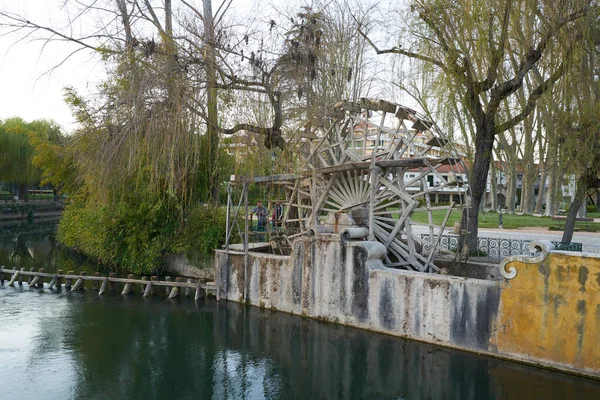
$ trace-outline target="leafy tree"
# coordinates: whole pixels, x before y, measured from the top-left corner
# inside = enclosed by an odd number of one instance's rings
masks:
[[[563,111],[558,117],[556,121],[560,129],[558,140],[565,168],[565,173],[576,177],[576,192],[570,206],[561,242],[571,243],[576,219],[579,215],[581,207],[586,205],[588,190],[600,187],[600,84],[598,80],[600,73],[600,29],[595,27],[593,33],[586,42],[588,46],[584,51],[576,68],[570,71],[569,78],[570,88],[563,93],[564,105]]]
[[[418,0],[410,4],[410,17],[398,36],[408,39],[389,49],[381,50],[371,41],[378,55],[390,53],[409,57],[432,73],[440,76],[446,90],[456,93],[475,127],[474,147],[475,151],[469,182],[472,194],[468,222],[463,217],[463,226],[469,233],[469,247],[476,248],[478,234],[478,214],[485,191],[495,138],[499,134],[514,127],[530,115],[540,97],[551,89],[573,63],[574,51],[581,37],[586,35],[598,7],[590,0],[582,0],[556,3],[543,0],[515,0],[455,2],[443,0]],[[527,88],[523,83],[540,65],[544,65],[545,74],[535,87]],[[523,91],[526,101],[520,104],[513,99],[518,91]]]
[[[8,182],[18,185],[18,196],[20,200],[27,200],[27,185],[37,185],[41,182],[42,174],[41,169],[35,166],[33,162],[35,155],[35,146],[31,143],[40,140],[56,140],[60,135],[60,129],[54,122],[40,120],[28,123],[19,118],[11,118],[0,123],[0,181]]]

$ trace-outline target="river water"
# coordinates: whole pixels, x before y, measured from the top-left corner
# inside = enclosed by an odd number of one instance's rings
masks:
[[[139,287],[134,295],[120,296],[117,291],[101,297],[91,290],[76,292],[31,289],[26,285],[9,288],[5,282],[0,288],[0,399],[345,399],[600,399],[600,382],[421,343],[256,308],[210,299],[195,302],[187,298],[168,300],[164,297],[141,298]],[[51,235],[55,224],[25,224],[0,227],[0,265],[34,268],[95,271],[97,266],[54,246]]]

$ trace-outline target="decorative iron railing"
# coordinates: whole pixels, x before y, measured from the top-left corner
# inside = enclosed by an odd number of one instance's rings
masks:
[[[478,239],[478,247],[477,256],[500,260],[506,257],[518,255],[531,255],[529,248],[530,240],[499,238],[494,238],[482,237]],[[439,249],[455,252],[459,244],[459,235],[442,235],[439,241],[437,249],[439,253]],[[565,243],[552,241],[556,250],[567,251],[573,251],[582,252],[582,243]],[[429,250],[433,244],[429,234],[422,234],[421,238],[424,244],[424,249]],[[438,238],[434,235],[433,242]]]

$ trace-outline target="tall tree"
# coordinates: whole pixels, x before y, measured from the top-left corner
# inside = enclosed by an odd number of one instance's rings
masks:
[[[35,154],[35,147],[31,142],[38,140],[56,141],[60,133],[59,127],[53,122],[40,120],[28,123],[19,118],[12,118],[4,121],[0,121],[0,181],[16,184],[18,189],[18,196],[19,200],[27,200],[27,189],[28,185],[38,185],[41,181],[42,175],[42,171],[34,165],[33,161]]]
[[[469,116],[477,129],[474,140],[475,154],[469,181],[472,196],[468,213],[471,219],[463,218],[463,226],[470,234],[468,244],[472,249],[477,245],[479,208],[486,190],[487,177],[490,166],[494,141],[497,134],[512,128],[525,119],[533,111],[537,100],[562,77],[572,60],[573,50],[590,20],[584,18],[597,6],[588,0],[555,3],[546,1],[516,0],[454,2],[442,0],[420,0],[412,3],[410,7],[413,18],[409,18],[399,37],[409,39],[391,48],[381,50],[371,41],[374,48],[378,54],[392,53],[412,58],[427,65],[435,73],[444,76],[446,89],[458,92]],[[508,102],[511,107],[519,108],[518,112],[503,114],[502,109],[515,93],[527,89],[523,84],[526,77],[531,75],[534,68],[541,64],[551,66],[540,83],[525,93],[526,101],[522,107],[512,101]],[[516,59],[515,65],[507,61],[509,53]],[[524,41],[517,32],[525,28]],[[504,119],[502,115],[511,115],[510,119]]]
[[[600,187],[600,84],[598,80],[600,73],[600,29],[595,28],[594,33],[587,42],[589,46],[577,68],[569,75],[571,90],[567,91],[565,110],[557,121],[561,129],[560,141],[564,159],[569,167],[565,168],[565,173],[576,177],[576,183],[575,194],[570,206],[561,242],[571,242],[575,226],[575,222],[581,208],[586,207],[588,190]]]

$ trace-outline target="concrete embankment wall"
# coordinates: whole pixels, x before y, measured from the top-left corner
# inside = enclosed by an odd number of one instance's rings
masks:
[[[600,310],[598,295],[600,280],[600,260],[589,256],[571,256],[561,253],[546,253],[529,263],[520,258],[509,260],[508,267],[516,270],[516,276],[509,280],[493,281],[428,274],[385,268],[381,262],[385,252],[382,244],[374,242],[341,240],[338,235],[324,234],[314,238],[302,238],[294,241],[293,254],[289,257],[255,253],[249,253],[247,268],[244,263],[244,254],[239,252],[216,251],[217,284],[221,285],[223,298],[344,324],[385,333],[552,367],[592,376],[600,377],[598,330],[600,326]],[[581,290],[585,274],[586,270],[585,290]]]
[[[206,268],[201,268],[189,261],[184,253],[177,253],[173,254],[168,254],[162,257],[162,262],[167,273],[173,273],[185,277],[189,277],[198,279],[213,280],[214,278],[214,269],[210,266],[206,266]]]

